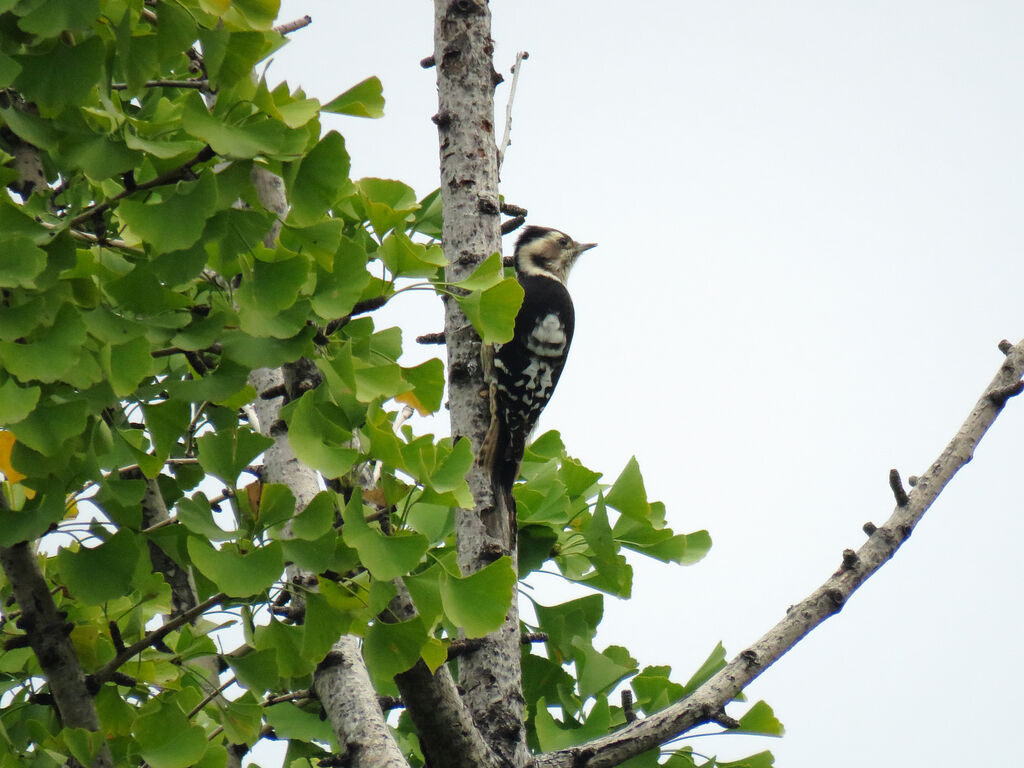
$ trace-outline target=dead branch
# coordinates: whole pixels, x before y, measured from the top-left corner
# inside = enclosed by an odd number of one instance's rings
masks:
[[[1006,358],[997,374],[974,406],[963,425],[936,460],[919,478],[904,506],[897,505],[887,522],[880,527],[871,526],[870,539],[852,556],[844,555],[844,565],[809,596],[788,610],[786,616],[763,636],[685,699],[610,735],[577,746],[540,755],[528,764],[533,768],[610,768],[683,734],[704,722],[721,722],[725,706],[739,695],[742,690],[826,619],[840,611],[852,594],[893,556],[959,469],[970,461],[978,443],[996,419],[1006,401],[1002,394],[1017,391],[1024,368],[1024,340],[1005,352]]]

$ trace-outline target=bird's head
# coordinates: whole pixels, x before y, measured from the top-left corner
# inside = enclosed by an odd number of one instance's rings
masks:
[[[544,275],[565,284],[571,269],[581,253],[596,246],[596,243],[578,243],[561,231],[545,227],[529,226],[522,232],[515,246],[514,258],[517,275]]]

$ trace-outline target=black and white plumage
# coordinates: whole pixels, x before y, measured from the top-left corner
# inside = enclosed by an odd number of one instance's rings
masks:
[[[517,477],[527,441],[543,409],[550,399],[564,368],[574,331],[574,306],[565,284],[569,273],[580,254],[597,244],[579,243],[561,231],[531,225],[525,229],[517,241],[514,260],[517,278],[524,291],[523,303],[516,318],[514,335],[511,341],[496,347],[494,354],[494,366],[497,394],[490,438],[494,444],[484,448],[489,455],[493,449],[492,474],[496,494],[502,493],[511,511],[515,509],[511,491]]]

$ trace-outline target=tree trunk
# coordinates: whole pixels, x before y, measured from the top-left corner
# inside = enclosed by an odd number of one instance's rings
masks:
[[[497,154],[493,124],[493,90],[499,79],[492,65],[493,46],[490,35],[490,10],[485,0],[435,0],[435,58],[440,106],[435,119],[440,133],[440,184],[444,214],[443,241],[448,264],[445,277],[450,283],[465,277],[490,254],[501,251]],[[523,765],[528,758],[523,725],[523,699],[521,690],[518,610],[513,599],[503,628],[489,636],[478,650],[460,658],[459,671],[465,699],[484,738],[500,757],[510,765]],[[481,342],[455,301],[447,300],[445,324],[449,369],[449,396],[452,435],[469,440],[477,452],[491,420],[480,354]],[[459,561],[463,573],[473,573],[504,554],[516,558],[515,521],[495,505],[488,475],[478,466],[468,476],[476,507],[456,513]]]

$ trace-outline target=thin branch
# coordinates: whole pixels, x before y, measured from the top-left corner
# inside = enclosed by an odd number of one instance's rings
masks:
[[[1024,370],[1024,340],[1007,352],[1007,358],[957,433],[929,469],[919,477],[904,506],[897,505],[888,521],[882,527],[874,528],[869,539],[857,552],[844,555],[844,565],[808,597],[788,610],[785,618],[685,699],[614,733],[572,748],[555,751],[538,756],[528,764],[533,768],[610,768],[680,735],[703,723],[721,722],[724,706],[737,697],[745,687],[826,619],[839,612],[856,589],[885,564],[908,538],[917,524],[955,474],[972,459],[976,446],[1000,413],[1005,400],[993,396],[1016,389]]]
[[[271,706],[275,704],[293,701],[303,700],[316,698],[316,693],[311,689],[301,689],[303,690],[268,697],[260,703],[262,707]]]
[[[889,484],[894,496],[897,506],[902,507],[908,503],[908,496],[903,486],[901,478],[897,469],[893,468],[889,474]]]
[[[197,704],[186,716],[190,719],[201,711],[208,704],[221,695],[225,690],[236,682],[236,678],[232,676],[226,681],[214,689]]]
[[[147,88],[180,88],[189,89],[208,90],[209,86],[209,82],[204,78],[199,79],[190,79],[182,80],[164,79],[148,81],[142,85]],[[110,90],[127,90],[129,86],[127,83],[111,83]]]
[[[130,189],[126,189],[111,198],[86,209],[79,215],[71,219],[67,226],[73,229],[103,213],[119,200],[138,191],[143,191],[179,181],[185,179],[191,172],[193,166],[211,159],[216,155],[211,146],[206,146],[192,158],[176,168],[167,171],[148,181],[136,185]]]
[[[220,344],[216,343],[200,350],[188,350],[177,347],[172,347],[154,350],[151,353],[151,357],[156,358],[164,357],[179,354],[186,354],[196,352],[195,351],[216,354],[221,354],[223,350]]]
[[[621,692],[621,705],[623,710],[623,714],[627,724],[635,721],[637,717],[634,707],[634,699],[632,690],[624,688]]]
[[[440,345],[445,343],[445,333],[443,331],[439,332],[431,333],[419,336],[415,339],[417,343],[427,345],[433,344]]]
[[[171,632],[190,622],[207,610],[222,603],[229,598],[225,593],[218,593],[192,609],[181,614],[155,630],[147,634],[140,640],[120,652],[109,662],[90,678],[99,685],[111,679],[114,672],[121,666],[143,650],[156,644]]]
[[[508,100],[506,107],[505,122],[503,137],[498,149],[498,168],[501,168],[505,154],[510,143],[513,104],[515,98],[518,81],[520,75],[522,62],[530,56],[527,51],[521,51],[517,53],[515,63],[512,68],[513,77],[511,82]]]
[[[526,221],[525,216],[516,216],[502,223],[501,228],[501,234],[504,235],[511,233],[523,225]]]
[[[524,217],[528,215],[528,210],[520,206],[503,201],[500,206],[500,212],[505,215],[518,217],[520,216]]]
[[[312,19],[310,15],[305,15],[298,19],[273,27],[273,31],[274,31],[282,35],[286,35],[310,25],[312,23]]]
[[[354,317],[358,315],[364,314],[382,307],[389,301],[393,294],[389,294],[375,297],[357,302],[348,314],[340,318],[329,321],[325,328],[324,333],[328,337],[344,326]]]

